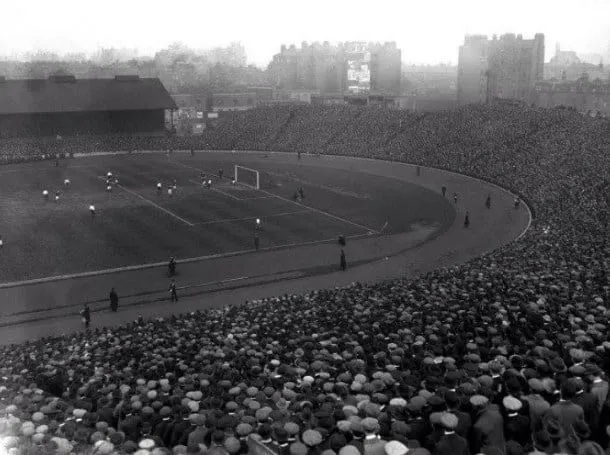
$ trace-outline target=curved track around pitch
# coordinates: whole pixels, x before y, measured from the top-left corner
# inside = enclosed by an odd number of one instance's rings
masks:
[[[176,304],[169,303],[167,292],[160,290],[136,293],[122,299],[118,314],[109,312],[105,298],[89,300],[93,310],[92,328],[107,327],[131,321],[141,314],[145,317],[156,317],[243,302],[249,300],[288,293],[300,293],[315,289],[349,285],[353,282],[369,282],[387,278],[410,277],[442,267],[458,264],[488,252],[521,237],[531,225],[531,212],[525,204],[518,211],[513,208],[513,194],[495,185],[448,171],[421,167],[421,175],[417,175],[415,166],[402,163],[334,156],[313,157],[303,155],[303,163],[317,168],[357,171],[414,184],[435,192],[446,185],[448,198],[455,191],[460,195],[453,224],[443,231],[400,234],[348,240],[349,269],[345,272],[337,271],[337,245],[330,242],[317,242],[292,248],[278,248],[258,253],[255,261],[239,254],[190,261],[180,265],[180,273],[195,276],[208,267],[225,269],[224,278],[211,280],[193,280],[181,290],[181,301]],[[104,275],[94,275],[87,280],[83,278],[62,279],[5,289],[2,298],[12,300],[18,305],[19,299],[32,298],[49,299],[53,303],[43,306],[41,311],[19,313],[1,320],[0,344],[17,343],[35,338],[58,335],[83,329],[78,313],[83,301],[84,290],[97,287],[106,290],[108,281]],[[137,267],[114,272],[113,283],[123,288],[133,281],[156,283],[159,271],[153,267]],[[295,154],[247,152],[205,152],[255,161],[265,159],[269,162],[295,163]],[[267,274],[256,273],[261,263],[287,264]],[[323,258],[318,266],[293,260],[296,256]],[[493,206],[490,211],[483,206],[487,194],[492,194]],[[466,210],[470,212],[471,224],[467,230],[462,224]]]

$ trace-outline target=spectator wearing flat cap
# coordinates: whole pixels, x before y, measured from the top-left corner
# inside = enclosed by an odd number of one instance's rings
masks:
[[[565,434],[569,434],[575,421],[584,419],[584,412],[583,408],[572,401],[576,395],[577,387],[573,381],[567,380],[561,385],[560,391],[561,395],[559,402],[550,407],[550,408],[545,415],[545,419],[548,416],[556,418],[564,433]]]
[[[590,427],[592,431],[596,431],[598,427],[599,421],[598,399],[596,395],[585,391],[585,383],[580,379],[573,378],[568,381],[572,381],[576,390],[575,396],[573,397],[572,402],[582,408],[584,413],[584,418]]]
[[[441,422],[442,412],[432,412],[429,416],[431,431],[427,435],[424,441],[422,441],[422,446],[426,448],[432,452],[444,433],[444,428]]]
[[[365,433],[365,437],[363,443],[363,455],[385,455],[385,446],[387,442],[379,437],[378,434],[380,427],[377,419],[368,417],[364,419],[360,422]]]
[[[357,449],[360,454],[364,454],[364,443],[365,433],[360,422],[353,422],[351,425],[351,432],[353,437],[351,441],[349,442],[348,446],[353,446]]]
[[[518,399],[521,401],[521,407],[519,412],[524,415],[529,416],[529,405],[528,401],[524,399],[522,391],[527,387],[527,383],[524,377],[520,375],[516,376],[512,376],[507,379],[505,384],[508,395]],[[501,407],[504,395],[500,395],[500,405]],[[513,355],[513,362],[515,357],[518,357]]]
[[[138,442],[141,436],[142,421],[138,413],[139,408],[138,408],[137,404],[142,404],[138,402],[134,402],[128,410],[126,416],[122,421],[119,428],[125,435],[126,440],[131,441]]]
[[[172,425],[169,448],[180,444],[180,441],[187,430],[191,425],[189,418],[189,411],[190,411],[188,407],[182,407],[180,413],[181,417]]]
[[[598,407],[598,411],[601,415],[602,408],[608,397],[609,384],[607,380],[602,377],[602,369],[598,366],[594,364],[589,364],[591,365],[587,365],[587,370],[589,374],[591,379],[590,392],[597,397]]]
[[[152,434],[160,438],[163,442],[165,446],[170,446],[171,442],[172,420],[170,416],[172,412],[170,407],[164,405],[159,412],[160,420],[154,425]]]
[[[444,428],[444,432],[435,447],[433,453],[435,455],[470,455],[470,452],[467,440],[455,432],[459,422],[456,415],[450,412],[446,412],[441,415],[441,424]]]
[[[525,446],[531,442],[531,426],[529,417],[519,414],[519,410],[522,408],[522,404],[520,400],[512,396],[506,396],[503,400],[503,405],[506,412],[506,415],[504,423],[505,440],[513,440],[517,442],[522,446]]]
[[[273,431],[272,427],[268,424],[261,424],[258,428],[257,432],[261,439],[260,438],[259,442],[267,447],[271,450],[275,451],[277,447],[277,443],[273,438]]]
[[[206,421],[205,416],[201,414],[197,414],[191,421],[196,427],[188,434],[187,441],[187,445],[201,444],[205,444],[206,438],[208,432],[205,426]]]
[[[407,405],[407,409],[410,417],[407,422],[411,430],[410,435],[411,438],[416,439],[422,443],[429,431],[431,430],[427,420],[422,416],[423,409],[426,404],[426,400],[423,397],[418,396],[411,398]]]
[[[445,400],[447,405],[447,411],[455,415],[458,419],[458,424],[455,430],[457,434],[467,439],[468,439],[470,432],[472,424],[472,420],[469,414],[460,410],[459,408],[461,403],[461,400],[456,392],[448,391],[445,396]]]
[[[275,429],[273,433],[273,440],[269,447],[277,454],[280,455],[289,455],[289,449],[288,432],[282,427]]]
[[[475,420],[472,428],[470,449],[475,453],[479,453],[484,446],[495,446],[503,451],[505,446],[504,427],[504,420],[497,406],[490,403],[488,398],[481,395],[473,395],[470,400],[474,412]]]
[[[550,405],[541,394],[545,389],[544,385],[540,379],[533,378],[528,381],[528,385],[531,393],[523,397],[529,404],[531,428],[534,432],[541,428],[542,422],[542,418],[550,407]]]
[[[224,446],[225,439],[225,435],[223,431],[217,430],[212,433],[211,437],[210,446],[206,453],[210,454],[221,455],[230,455]]]

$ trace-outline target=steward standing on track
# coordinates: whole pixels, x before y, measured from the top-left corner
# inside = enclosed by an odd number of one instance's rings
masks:
[[[85,324],[85,328],[88,330],[90,323],[90,311],[89,307],[86,303],[80,313],[82,318],[83,323]]]
[[[172,279],[169,287],[170,297],[172,302],[176,302],[178,301],[176,284],[175,283],[174,279]]]
[[[119,299],[114,287],[113,287],[110,292],[109,297],[110,301],[110,305],[111,311],[116,312],[117,312]]]
[[[168,268],[169,276],[172,277],[176,274],[176,262],[174,257],[170,257],[170,260],[168,264]]]

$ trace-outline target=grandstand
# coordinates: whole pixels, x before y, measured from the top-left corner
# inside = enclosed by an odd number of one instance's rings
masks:
[[[73,76],[64,76],[52,76],[47,79],[13,80],[4,78],[0,78],[0,137],[31,137],[87,135],[102,134],[163,134],[165,130],[165,111],[178,108],[158,78],[140,78],[136,76],[117,76],[113,79],[77,79]]]
[[[172,138],[174,148],[298,151],[394,160],[456,171],[492,181],[523,195],[537,215],[527,233],[516,241],[462,264],[438,269],[414,279],[401,279],[272,297],[248,303],[227,301],[228,308],[136,321],[113,329],[103,328],[2,348],[0,441],[9,453],[153,453],[341,455],[510,454],[608,454],[610,423],[607,376],[610,371],[608,208],[610,121],[588,118],[570,110],[504,106],[468,106],[455,111],[424,115],[379,109],[311,106],[262,108],[228,115],[215,130],[196,138]],[[81,150],[166,148],[166,141],[131,138],[94,145],[78,141]],[[12,142],[2,153],[34,158],[37,153]]]

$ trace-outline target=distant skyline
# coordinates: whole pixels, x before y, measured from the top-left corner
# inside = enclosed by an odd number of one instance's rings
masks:
[[[562,50],[572,50],[580,54],[607,54],[610,43],[610,0],[582,0],[578,2],[559,0],[513,0],[509,2],[491,2],[487,0],[432,0],[428,1],[392,0],[363,1],[359,0],[309,0],[305,2],[287,2],[279,0],[183,1],[157,3],[140,0],[106,0],[102,3],[91,3],[78,0],[59,0],[51,1],[32,0],[28,2],[4,2],[2,9],[2,26],[0,30],[0,55],[8,56],[41,50],[59,53],[83,53],[91,55],[101,48],[137,48],[140,56],[149,56],[175,42],[181,42],[191,48],[199,49],[226,46],[233,41],[239,41],[245,46],[249,63],[265,67],[283,44],[300,46],[302,41],[396,41],[402,52],[403,62],[418,64],[457,63],[459,48],[466,34],[500,35],[506,33],[522,34],[526,40],[538,33],[545,33],[545,61],[554,55],[556,42],[560,42]]]

